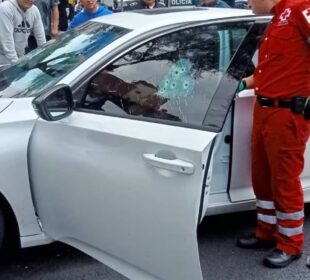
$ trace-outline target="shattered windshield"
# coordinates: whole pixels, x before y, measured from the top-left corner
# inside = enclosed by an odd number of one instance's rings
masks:
[[[0,71],[0,97],[26,97],[37,96],[45,89],[55,84],[79,65],[94,54],[117,39],[129,32],[130,30],[121,27],[95,22],[89,22],[89,23],[64,34],[31,52],[23,57],[15,64]]]

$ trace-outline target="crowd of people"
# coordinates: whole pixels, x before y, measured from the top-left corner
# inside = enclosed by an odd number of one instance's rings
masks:
[[[95,0],[35,0],[0,0],[0,39],[0,65],[13,64],[23,55],[41,45],[52,38],[57,36],[62,32],[75,28],[91,19],[123,10],[160,8],[169,6],[168,0],[165,3],[157,0],[135,0],[125,1],[125,5],[120,4],[117,0],[110,2],[98,2]],[[229,8],[235,4],[229,0],[202,0],[201,6],[206,7],[216,7]]]

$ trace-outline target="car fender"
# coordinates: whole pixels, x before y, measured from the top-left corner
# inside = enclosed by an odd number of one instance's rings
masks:
[[[0,191],[9,203],[16,217],[20,234],[20,238],[33,235],[42,234],[35,212],[32,197],[29,179],[27,156],[28,145],[32,130],[37,117],[32,107],[32,98],[20,98],[18,99],[9,99],[10,103],[1,100],[3,104],[5,103],[9,104],[0,114],[0,179]],[[22,242],[22,247],[24,247]]]

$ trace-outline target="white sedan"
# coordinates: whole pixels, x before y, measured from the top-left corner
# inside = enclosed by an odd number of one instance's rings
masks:
[[[224,9],[181,8],[120,13],[98,18],[30,53],[13,66],[3,69],[0,73],[0,206],[0,238],[9,232],[17,235],[23,248],[57,240],[72,245],[108,265],[131,279],[202,280],[196,233],[196,228],[205,215],[254,209],[255,199],[251,185],[249,148],[254,97],[252,91],[235,92],[242,77],[252,72],[255,64],[257,45],[270,19],[266,16],[255,16],[246,10]],[[306,152],[306,163],[302,179],[306,201],[310,200],[310,148]]]

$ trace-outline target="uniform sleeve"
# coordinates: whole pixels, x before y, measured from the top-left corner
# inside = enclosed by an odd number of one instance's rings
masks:
[[[14,16],[7,11],[1,8],[0,13],[0,46],[4,53],[4,54],[8,60],[12,63],[14,63],[18,60],[18,56],[16,51],[15,48],[14,35],[13,37],[14,32],[13,17]]]
[[[300,31],[307,41],[310,43],[310,0],[306,0],[297,8],[295,16],[295,21]]]
[[[46,41],[45,33],[43,24],[40,13],[38,9],[35,9],[35,13],[33,29],[33,34],[36,40],[38,46],[39,46],[43,45]]]

